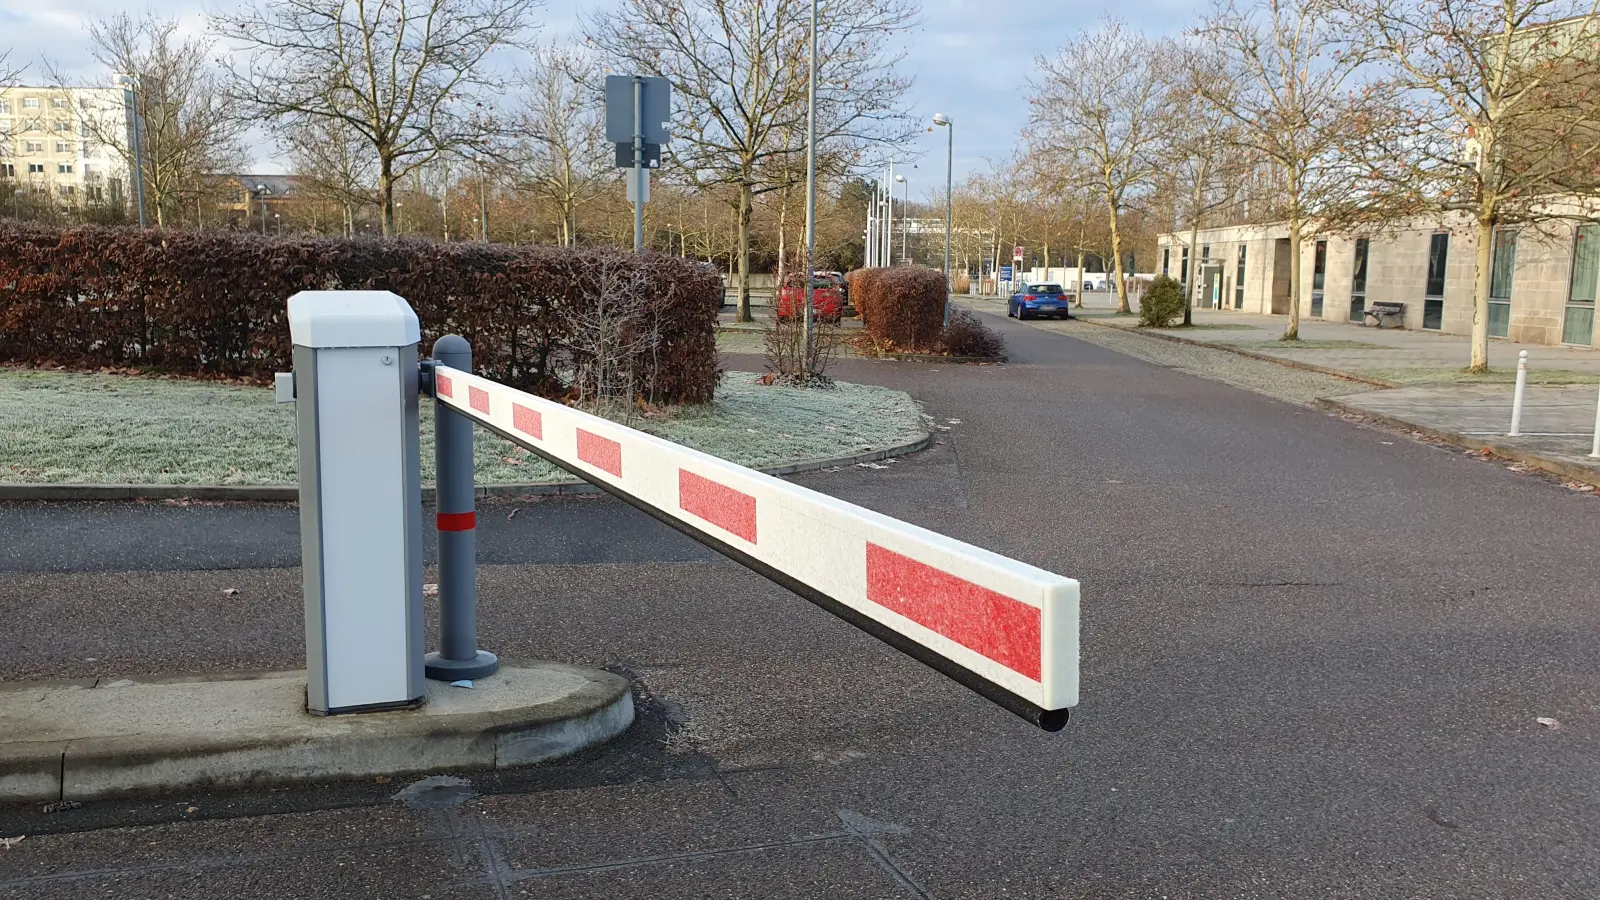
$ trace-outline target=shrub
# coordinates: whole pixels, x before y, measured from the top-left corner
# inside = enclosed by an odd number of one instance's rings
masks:
[[[952,310],[949,323],[940,334],[940,345],[942,352],[953,357],[982,358],[997,359],[1004,355],[1004,338],[984,324],[973,314],[965,310]]]
[[[942,271],[924,267],[905,266],[859,270],[851,273],[850,296],[862,316],[865,330],[876,341],[904,351],[934,351],[938,349],[947,298],[946,283]]]
[[[1141,326],[1161,328],[1171,327],[1174,321],[1183,315],[1184,300],[1182,288],[1178,281],[1164,275],[1155,277],[1141,297],[1139,313]]]
[[[723,296],[719,274],[700,263],[656,254],[632,254],[613,249],[522,247],[468,243],[441,244],[403,239],[266,238],[246,233],[160,231],[94,227],[57,228],[0,223],[0,362],[92,368],[116,365],[190,376],[234,377],[262,381],[292,365],[285,301],[297,291],[312,289],[390,290],[408,300],[419,317],[426,349],[442,333],[459,332],[473,344],[475,369],[486,377],[552,396],[576,387],[582,394],[595,340],[575,339],[572,328],[623,282],[646,294],[619,344],[628,348],[628,359],[606,361],[612,372],[620,363],[634,395],[658,402],[707,402],[719,378],[714,327]]]

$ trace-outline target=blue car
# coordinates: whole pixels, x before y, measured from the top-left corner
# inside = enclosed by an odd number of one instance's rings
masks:
[[[1008,317],[1026,319],[1036,314],[1057,316],[1063,319],[1070,319],[1070,305],[1073,299],[1072,295],[1064,291],[1060,285],[1052,283],[1041,283],[1028,286],[1011,297],[1008,304]]]

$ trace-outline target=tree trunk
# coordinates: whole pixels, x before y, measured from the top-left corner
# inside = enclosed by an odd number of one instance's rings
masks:
[[[737,250],[739,279],[737,294],[736,321],[742,323],[753,322],[750,305],[749,230],[752,214],[752,190],[746,182],[739,185],[738,210]]]
[[[1488,303],[1491,284],[1493,257],[1493,242],[1496,214],[1491,210],[1487,215],[1480,215],[1477,222],[1476,267],[1474,289],[1474,307],[1471,334],[1471,360],[1468,372],[1475,374],[1484,374],[1489,371],[1488,348],[1489,344],[1488,325]]]
[[[1076,259],[1077,265],[1077,284],[1075,290],[1075,306],[1080,309],[1084,307],[1084,273],[1085,255],[1081,245],[1078,250]]]
[[[1302,265],[1301,260],[1301,218],[1296,215],[1291,217],[1289,230],[1290,252],[1290,277],[1289,322],[1285,332],[1280,339],[1284,341],[1296,341],[1300,340],[1298,332],[1300,316],[1301,280]]]
[[[1123,271],[1121,248],[1121,241],[1118,211],[1115,204],[1107,200],[1110,211],[1109,222],[1110,226],[1113,260],[1113,268],[1118,298],[1117,314],[1131,314]]]
[[[378,177],[380,204],[381,231],[384,236],[394,236],[396,232],[395,224],[394,191],[394,178],[392,168],[392,160],[380,157],[380,171]]]
[[[1196,250],[1198,238],[1198,217],[1192,220],[1191,225],[1188,253],[1190,262],[1189,269],[1189,275],[1190,283],[1185,286],[1185,300],[1183,314],[1183,326],[1192,326],[1192,309],[1194,305],[1195,293],[1194,287],[1199,283],[1198,270],[1198,255]]]

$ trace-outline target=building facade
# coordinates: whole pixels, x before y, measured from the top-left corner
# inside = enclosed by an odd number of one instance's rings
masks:
[[[121,88],[19,86],[0,89],[0,211],[6,211],[6,202],[21,198],[33,203],[48,201],[62,208],[75,208],[89,204],[124,205],[131,194],[128,169],[121,151],[131,135],[131,116]]]
[[[1477,237],[1464,218],[1439,224],[1415,222],[1366,234],[1328,234],[1305,239],[1301,246],[1300,314],[1303,319],[1361,322],[1374,303],[1404,303],[1403,324],[1408,328],[1470,335],[1473,313]],[[1508,227],[1497,232],[1491,262],[1489,329],[1491,337],[1529,343],[1598,346],[1595,319],[1597,280],[1600,275],[1600,222],[1555,221],[1533,226]],[[1287,316],[1291,293],[1290,249],[1286,226],[1280,223],[1200,229],[1192,249],[1188,231],[1159,236],[1159,270],[1185,283],[1192,302],[1198,307]]]

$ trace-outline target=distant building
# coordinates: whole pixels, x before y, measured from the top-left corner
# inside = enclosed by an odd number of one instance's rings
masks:
[[[1307,319],[1361,322],[1374,303],[1403,303],[1403,325],[1409,328],[1470,335],[1474,304],[1476,237],[1464,216],[1442,223],[1413,221],[1370,233],[1328,234],[1306,239],[1301,246],[1300,316]],[[1539,227],[1504,227],[1497,232],[1491,258],[1488,322],[1489,336],[1539,344],[1596,345],[1595,311],[1600,262],[1600,222],[1558,222]],[[1289,314],[1291,275],[1287,225],[1277,223],[1200,229],[1192,262],[1187,231],[1159,236],[1159,270],[1186,283],[1194,306],[1277,315]]]
[[[270,231],[280,231],[294,204],[303,193],[300,177],[291,175],[245,174],[226,174],[218,176],[224,184],[219,190],[218,208],[227,211],[239,227],[260,231],[264,227]]]
[[[6,211],[6,201],[20,191],[33,202],[49,197],[60,207],[73,208],[90,204],[123,205],[132,194],[128,169],[121,151],[130,138],[132,117],[121,88],[19,86],[0,89],[0,211]],[[108,143],[96,136],[114,136],[117,142]]]

